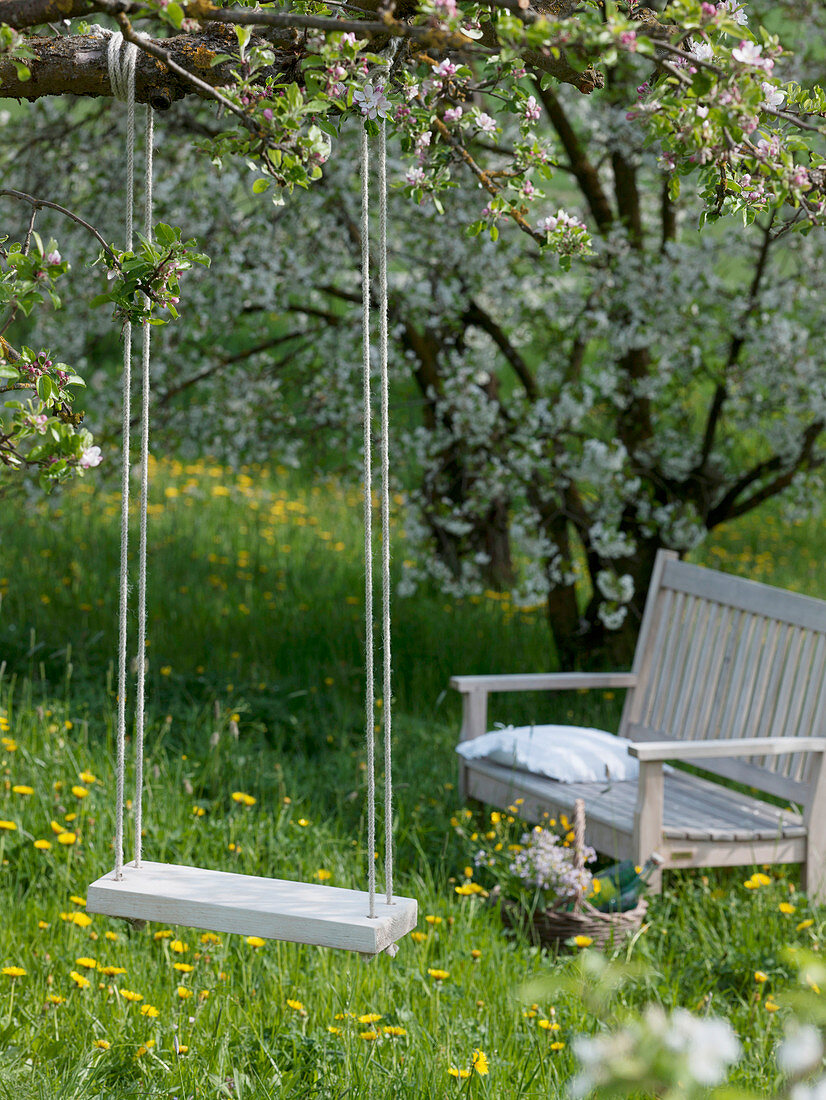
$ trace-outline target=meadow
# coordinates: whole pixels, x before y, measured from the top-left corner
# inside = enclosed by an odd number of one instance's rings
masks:
[[[395,957],[370,962],[324,949],[153,926],[142,929],[85,912],[85,886],[112,866],[118,494],[89,478],[53,502],[4,504],[0,528],[0,865],[0,1099],[175,1097],[561,1097],[575,1068],[570,1039],[601,1028],[579,956],[542,952],[508,932],[482,898],[456,894],[467,859],[456,838],[456,822],[489,829],[483,809],[462,807],[454,787],[458,700],[446,687],[451,673],[540,670],[554,661],[542,609],[521,611],[495,593],[456,603],[429,591],[394,603],[394,699],[397,891],[419,899],[420,922]],[[283,469],[230,471],[206,461],[155,464],[151,529],[144,853],[146,857],[362,888],[365,877],[361,519],[358,493],[334,481],[308,486]],[[796,980],[784,944],[820,950],[826,919],[798,893],[796,869],[772,869],[757,889],[748,870],[670,875],[642,933],[616,955],[635,965],[599,1013],[616,1017],[652,1001],[730,1018],[745,1047],[729,1083],[765,1097],[780,1081],[773,1056]],[[769,512],[716,535],[697,560],[818,595],[825,530],[822,518],[791,525]],[[619,717],[619,691],[513,701],[492,720],[548,717],[612,728]],[[397,525],[397,557],[404,555],[404,531]]]

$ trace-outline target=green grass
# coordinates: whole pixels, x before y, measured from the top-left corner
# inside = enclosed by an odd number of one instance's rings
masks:
[[[493,597],[455,604],[429,592],[396,602],[394,613],[397,889],[420,899],[420,938],[406,938],[395,961],[383,956],[369,964],[345,954],[277,942],[254,948],[240,936],[206,944],[192,930],[176,929],[166,938],[97,916],[85,927],[60,916],[81,912],[86,885],[112,864],[115,705],[113,667],[117,558],[117,500],[87,483],[58,502],[60,515],[39,507],[3,512],[0,707],[7,743],[0,755],[0,818],[17,826],[2,830],[0,965],[25,967],[25,977],[0,976],[0,1099],[123,1097],[548,1097],[561,1095],[574,1067],[570,1039],[597,1026],[581,998],[571,993],[524,993],[528,981],[572,973],[574,961],[538,951],[507,933],[484,903],[453,892],[466,860],[450,821],[462,811],[453,788],[457,700],[444,690],[450,673],[547,668],[550,648],[541,611],[524,614]],[[312,881],[322,869],[335,885],[362,887],[365,875],[359,500],[334,483],[308,490],[282,472],[230,473],[198,463],[159,469],[151,539],[149,686],[144,852],[154,858]],[[797,874],[774,874],[772,885],[750,892],[738,871],[674,876],[653,906],[651,924],[626,953],[647,968],[617,993],[616,1010],[653,1001],[727,1015],[746,1042],[745,1058],[731,1080],[766,1095],[776,1079],[771,1052],[786,1010],[765,1011],[768,991],[780,1001],[791,976],[782,944],[820,945],[826,920],[793,890]],[[703,556],[721,567],[816,593],[824,536],[821,521],[786,529],[770,516],[722,534]],[[609,726],[618,719],[619,692],[557,698],[555,717]],[[467,1067],[476,1048],[490,1059],[490,1075],[455,1080],[447,1069]],[[126,969],[122,976],[82,967],[79,958]],[[74,845],[59,844],[52,822],[77,836]],[[250,808],[231,800],[234,790],[256,797]],[[784,916],[777,905],[790,897],[797,910]],[[540,1029],[538,1019],[554,1019],[559,1031]],[[763,987],[753,981],[758,968],[770,976]],[[123,989],[141,993],[143,1001],[124,1000]],[[447,970],[449,979],[434,979],[427,968]],[[374,1025],[357,1021],[371,1012],[382,1016]],[[405,1035],[383,1035],[384,1026],[403,1028]],[[72,970],[91,982],[80,989]],[[521,705],[532,716],[536,698]]]

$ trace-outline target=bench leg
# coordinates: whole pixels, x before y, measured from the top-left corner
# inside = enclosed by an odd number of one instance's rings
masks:
[[[826,754],[818,754],[810,782],[809,804],[803,817],[807,828],[807,846],[806,861],[801,870],[802,886],[811,901],[817,904],[826,904]]]
[[[634,818],[634,860],[640,866],[662,845],[664,780],[661,761],[640,762],[637,801]],[[660,869],[650,878],[649,889],[650,894],[659,894],[662,888],[662,873]]]

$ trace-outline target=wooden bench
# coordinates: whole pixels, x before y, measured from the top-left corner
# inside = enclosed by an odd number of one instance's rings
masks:
[[[628,750],[640,760],[639,780],[563,783],[480,758],[460,763],[460,793],[505,810],[521,798],[520,815],[538,822],[544,814],[571,813],[577,797],[586,800],[589,842],[601,853],[642,862],[655,849],[665,858],[664,868],[722,866],[800,862],[803,866],[803,886],[812,898],[826,903],[826,602],[679,561],[673,552],[661,550],[657,557],[631,672],[521,675],[455,676],[449,683],[463,695],[462,740],[478,737],[487,731],[487,697],[492,692],[593,689],[628,689],[618,733],[636,743]],[[693,765],[707,775],[662,766],[666,760]],[[765,800],[773,795],[781,805]]]

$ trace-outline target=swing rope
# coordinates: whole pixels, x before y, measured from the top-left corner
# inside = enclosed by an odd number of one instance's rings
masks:
[[[371,294],[369,233],[369,146],[367,132],[362,127],[360,139],[361,183],[362,314],[363,340],[363,449],[365,580],[365,638],[366,660],[365,709],[367,772],[367,833],[369,916],[375,918],[376,877],[375,872],[376,796],[375,763],[375,727],[373,597],[372,499],[373,482],[371,418],[371,349],[370,316]],[[390,567],[390,520],[388,350],[387,223],[386,126],[382,119],[378,151],[379,200],[379,318],[381,474],[381,560],[383,669],[382,676],[382,724],[384,743],[385,894],[387,905],[392,904],[393,893],[391,663]]]
[[[371,347],[370,325],[371,297],[369,222],[369,146],[367,133],[361,128],[361,270],[362,276],[364,511],[366,674],[365,709],[368,792],[367,820],[369,918],[376,918],[375,848],[376,827],[374,627],[373,586]],[[390,592],[390,523],[387,234],[386,127],[382,119],[378,152],[379,200],[379,315],[381,486],[382,689],[385,782],[384,803],[385,831],[385,885],[387,905],[393,904],[391,637]],[[116,824],[115,845],[115,879],[123,879],[124,852],[123,848],[129,583],[128,574],[131,396],[131,322],[124,324],[122,388],[123,396],[119,602]],[[141,867],[144,728],[145,724],[145,673],[148,497],[149,487],[150,325],[143,322],[138,615],[138,638],[135,731],[135,867]],[[124,41],[122,34],[105,31],[110,37],[106,56],[113,95],[127,103],[126,198],[126,250],[133,248],[136,45]],[[145,233],[150,240],[152,226],[153,118],[151,109],[147,106],[145,157]],[[387,953],[395,954],[395,945],[390,946]]]
[[[118,693],[116,786],[115,878],[123,878],[124,850],[123,832],[124,810],[129,579],[128,566],[131,429],[131,322],[126,321],[123,332],[121,509],[118,646]],[[135,864],[140,867],[141,851],[144,721],[146,613],[146,540],[148,485],[148,426],[150,343],[149,325],[145,322],[143,326],[142,371],[141,499],[140,516],[138,620],[139,624],[139,646],[137,660],[135,836]],[[134,203],[135,96],[135,69],[138,50],[134,44],[125,42],[121,33],[111,33],[107,49],[107,65],[113,95],[127,104],[126,171],[126,249],[131,252],[133,245]],[[147,236],[151,234],[152,210],[152,157],[153,119],[151,108],[146,109],[145,223]]]

